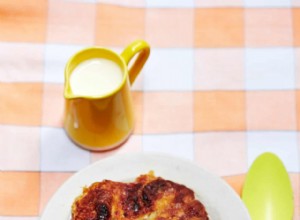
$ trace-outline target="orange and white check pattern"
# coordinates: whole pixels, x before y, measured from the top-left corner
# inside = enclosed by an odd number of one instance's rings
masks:
[[[294,191],[295,209],[295,220],[300,220],[300,31],[300,0],[103,0],[0,0],[0,220],[37,220],[49,199],[61,184],[75,172],[91,163],[112,155],[126,152],[159,151],[191,160],[213,173],[222,177],[240,194],[248,168],[257,156],[266,151],[274,152],[281,158],[289,172]],[[69,57],[81,48],[92,45],[100,45],[121,52],[123,48],[135,39],[146,39],[153,49],[147,63],[132,89],[136,118],[136,126],[133,136],[121,147],[110,152],[98,153],[83,150],[74,145],[66,136],[62,128],[64,100],[63,96],[64,66]]]

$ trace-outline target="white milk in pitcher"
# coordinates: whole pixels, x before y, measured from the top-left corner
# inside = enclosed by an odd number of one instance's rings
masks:
[[[71,89],[74,95],[83,96],[91,96],[93,97],[102,96],[110,93],[119,87],[122,81],[123,76],[121,68],[114,62],[110,60],[102,58],[96,58],[88,60],[81,63],[75,68],[70,77],[70,83]]]

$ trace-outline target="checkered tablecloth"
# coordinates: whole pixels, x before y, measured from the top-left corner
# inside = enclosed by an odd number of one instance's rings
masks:
[[[109,1],[83,0],[0,0],[0,220],[37,220],[51,196],[64,181],[77,171],[96,161],[119,153],[159,151],[194,161],[205,169],[223,178],[240,194],[248,168],[258,155],[266,151],[274,152],[281,158],[290,174],[294,190],[295,208],[295,220],[300,220],[300,156],[300,0],[113,0]],[[123,48],[135,39],[145,39],[151,45],[152,51],[149,60],[132,88],[136,119],[135,131],[126,144],[115,150],[103,153],[85,151],[74,145],[67,137],[62,128],[64,102],[63,95],[64,67],[68,58],[79,49],[92,45],[99,45],[121,52]]]

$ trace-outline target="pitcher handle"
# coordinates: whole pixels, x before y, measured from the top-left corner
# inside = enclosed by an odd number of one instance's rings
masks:
[[[142,40],[136,40],[126,47],[122,53],[121,52],[121,57],[124,59],[126,64],[128,65],[131,59],[136,55],[138,56],[137,58],[129,70],[129,78],[131,85],[133,84],[137,76],[140,72],[148,58],[150,53],[150,47],[147,42],[146,42]]]

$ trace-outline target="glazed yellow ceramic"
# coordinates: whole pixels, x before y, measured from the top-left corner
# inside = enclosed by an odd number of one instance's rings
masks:
[[[91,47],[80,51],[70,58],[65,69],[65,86],[64,90],[65,104],[64,128],[68,135],[75,143],[84,148],[91,150],[99,151],[111,149],[120,145],[125,141],[133,131],[134,123],[134,115],[130,87],[141,70],[147,59],[150,53],[150,47],[145,41],[139,40],[129,45],[120,55],[108,49],[97,47]],[[122,81],[118,88],[100,97],[92,97],[78,96],[73,94],[70,84],[70,77],[74,69],[81,63],[94,58],[104,58],[113,61],[121,68],[123,75]],[[128,70],[128,62],[137,54],[137,58]]]

